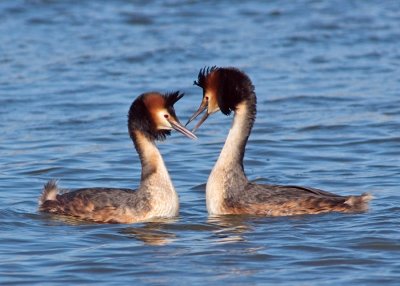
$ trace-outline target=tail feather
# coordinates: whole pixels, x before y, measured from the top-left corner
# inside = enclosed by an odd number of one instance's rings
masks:
[[[44,186],[42,194],[39,199],[39,207],[40,207],[47,201],[56,201],[56,197],[59,190],[58,189],[57,184],[57,180],[49,180]]]
[[[344,203],[352,208],[353,210],[358,211],[366,211],[368,208],[368,202],[373,199],[373,196],[371,194],[367,193],[363,193],[362,195],[358,196],[350,196]]]

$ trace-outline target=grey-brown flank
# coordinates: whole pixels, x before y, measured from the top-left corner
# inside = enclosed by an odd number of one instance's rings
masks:
[[[52,180],[45,184],[43,192],[39,200],[39,210],[45,212],[98,222],[115,223],[132,223],[147,220],[158,217],[173,217],[178,215],[179,209],[179,203],[177,194],[173,186],[161,155],[155,144],[155,140],[164,140],[172,128],[193,139],[197,137],[180,124],[173,107],[174,103],[184,96],[178,92],[163,95],[156,92],[141,94],[131,105],[128,116],[128,128],[130,136],[139,155],[142,167],[140,187],[136,190],[121,188],[84,188],[71,191],[58,189],[56,181]]]

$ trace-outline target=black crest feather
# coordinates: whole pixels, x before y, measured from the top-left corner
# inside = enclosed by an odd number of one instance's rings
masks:
[[[174,92],[166,93],[163,95],[166,101],[167,106],[169,107],[171,106],[172,108],[174,104],[181,99],[184,95],[185,94],[180,92],[180,91],[176,91]]]
[[[209,74],[218,69],[216,66],[211,66],[213,67],[205,67],[200,70],[198,74],[198,78],[196,82],[195,80],[193,84],[198,86],[204,89],[205,87],[206,79]]]

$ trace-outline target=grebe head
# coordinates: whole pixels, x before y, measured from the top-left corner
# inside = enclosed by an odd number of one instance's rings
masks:
[[[205,110],[207,111],[202,118],[193,129],[193,133],[208,117],[208,116],[220,110],[223,114],[227,115],[236,110],[236,108],[241,102],[255,98],[254,87],[248,76],[243,72],[236,68],[231,67],[225,68],[219,68],[214,66],[201,69],[198,75],[197,81],[194,81],[194,85],[200,86],[203,90],[203,97],[199,108],[190,118],[186,125],[192,121]]]
[[[137,98],[131,105],[128,115],[128,127],[131,138],[134,138],[134,130],[139,130],[151,140],[164,140],[173,128],[191,139],[196,139],[197,137],[180,123],[177,117],[173,106],[178,100],[182,98],[184,94],[178,91],[176,92],[162,94],[155,92],[144,93]]]

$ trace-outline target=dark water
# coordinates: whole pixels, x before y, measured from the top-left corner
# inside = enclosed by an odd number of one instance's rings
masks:
[[[52,285],[67,284],[238,285],[398,285],[400,281],[400,72],[400,5],[397,1],[182,1],[15,1],[0,1],[0,284]],[[232,119],[219,114],[208,120],[198,132],[199,140],[193,142],[176,133],[159,145],[181,200],[180,217],[174,220],[128,225],[108,225],[85,223],[52,217],[37,212],[37,199],[45,182],[52,178],[58,178],[62,187],[69,188],[94,186],[137,187],[140,170],[138,159],[127,133],[126,114],[132,100],[140,93],[151,90],[168,91],[179,89],[187,94],[176,106],[178,114],[184,122],[198,106],[202,90],[192,85],[200,68],[207,65],[236,66],[247,72],[255,84],[258,97],[258,117],[247,149],[245,164],[249,179],[270,183],[307,185],[342,194],[357,194],[367,191],[375,196],[368,213],[351,215],[335,214],[274,218],[237,217],[207,218],[203,187],[220,150]]]

